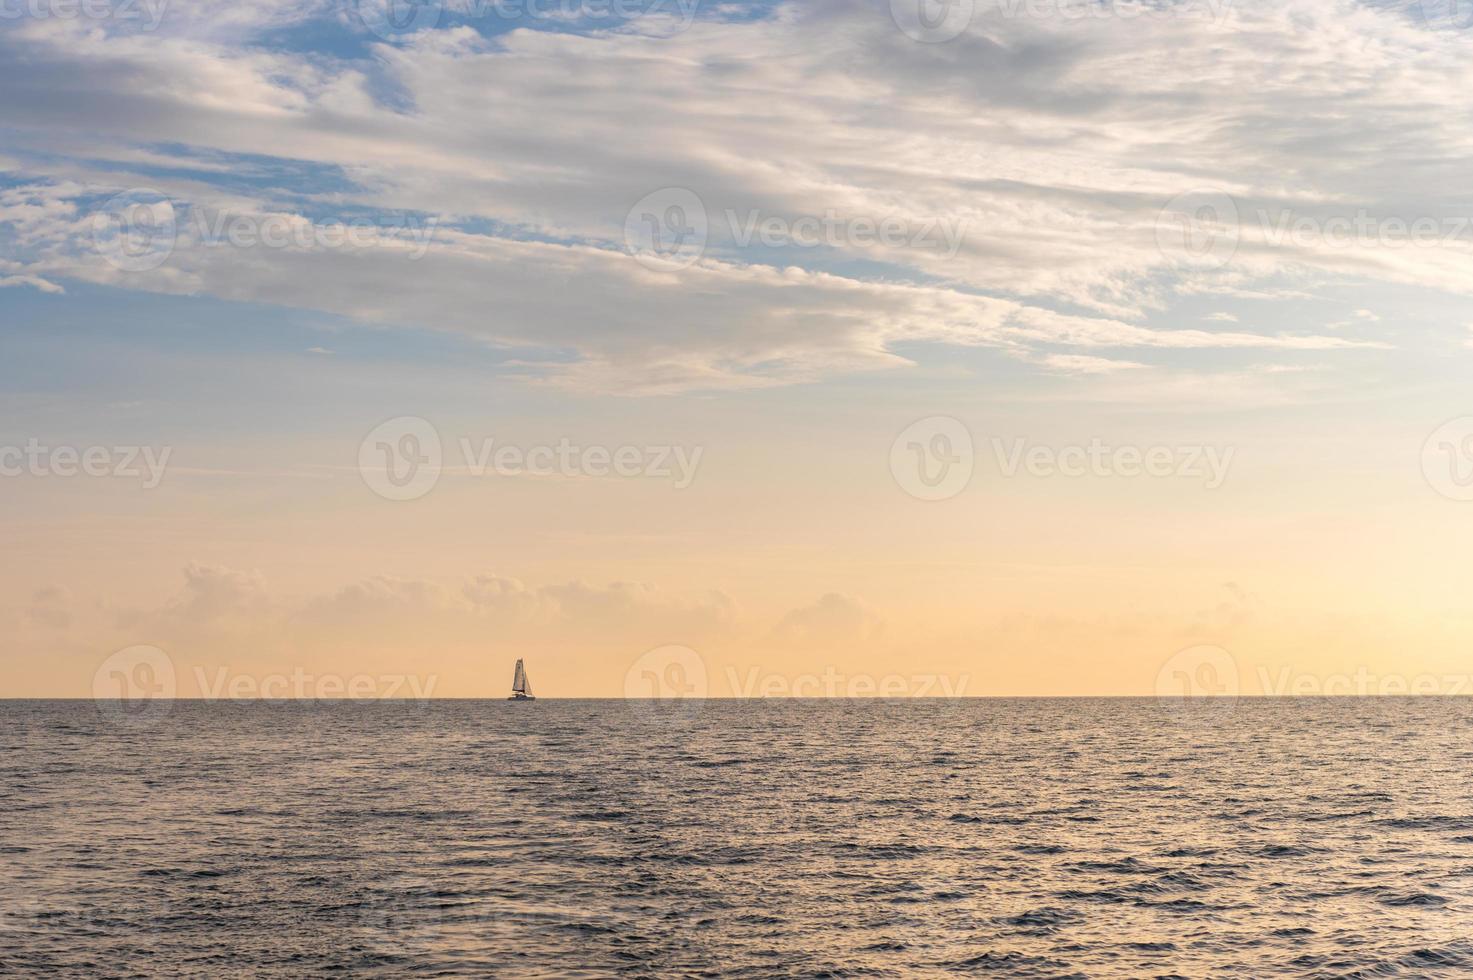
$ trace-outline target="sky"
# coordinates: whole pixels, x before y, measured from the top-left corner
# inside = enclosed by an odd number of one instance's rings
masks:
[[[180,696],[418,689],[447,697],[503,696],[521,656],[540,696],[864,694],[1064,695],[1473,692],[1473,629],[1463,571],[1473,545],[1473,119],[1473,11],[1453,2],[921,0],[720,3],[703,0],[259,0],[0,0],[0,588],[1,695],[78,697],[163,683]]]

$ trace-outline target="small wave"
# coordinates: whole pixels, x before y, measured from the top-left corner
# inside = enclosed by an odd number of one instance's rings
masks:
[[[1366,964],[1353,975],[1357,977],[1395,977],[1412,970],[1414,976],[1447,975],[1451,976],[1466,975],[1473,969],[1473,945],[1464,939],[1442,947],[1416,949],[1394,959],[1383,959]]]
[[[1191,913],[1209,911],[1224,911],[1228,906],[1206,903],[1195,899],[1177,898],[1159,902],[1140,900],[1135,903],[1140,907],[1158,909],[1165,911],[1183,913]]]
[[[1209,890],[1212,886],[1186,872],[1168,872],[1153,880],[1139,883],[1131,887],[1131,891],[1137,893],[1162,894],[1183,890],[1194,891]]]
[[[1130,900],[1123,894],[1109,889],[1090,891],[1069,889],[1055,893],[1055,897],[1068,901],[1097,902],[1112,904],[1126,903]]]
[[[879,844],[867,845],[850,842],[842,842],[832,846],[837,850],[865,857],[892,859],[917,857],[935,850],[933,847],[909,844]]]
[[[1457,831],[1473,830],[1473,816],[1429,815],[1430,816],[1388,818],[1375,821],[1376,825],[1393,829],[1414,830]]]
[[[1440,907],[1448,904],[1449,900],[1441,896],[1425,892],[1413,892],[1401,894],[1387,895],[1379,899],[1381,904],[1393,907]]]
[[[1026,968],[1042,968],[1055,965],[1043,958],[1028,955],[1015,951],[1000,953],[986,951],[977,955],[942,965],[952,968],[967,970],[994,970],[1014,973]]]
[[[1035,929],[1052,929],[1062,925],[1075,923],[1084,919],[1080,913],[1058,908],[1046,907],[1028,911],[1018,915],[1002,918],[1002,922],[1009,925]]]
[[[556,923],[553,927],[557,931],[570,932],[582,936],[609,935],[616,931],[609,927],[584,921]]]
[[[1429,968],[1473,970],[1473,943],[1461,941],[1439,948],[1433,949],[1429,948],[1415,950],[1403,957],[1401,963],[1413,969],[1425,969]]]
[[[1117,861],[1082,861],[1069,864],[1066,868],[1073,871],[1094,872],[1113,874],[1142,874],[1151,873],[1159,870],[1143,863],[1132,857]]]
[[[757,913],[750,913],[735,917],[734,921],[744,924],[753,925],[781,925],[786,921],[782,918],[770,915]]]
[[[1356,811],[1306,815],[1303,819],[1307,822],[1331,822],[1372,816],[1375,811],[1367,810],[1360,810]]]

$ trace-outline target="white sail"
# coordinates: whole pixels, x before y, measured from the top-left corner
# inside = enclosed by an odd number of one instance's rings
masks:
[[[530,694],[523,662],[522,658],[517,660],[515,668],[513,686],[513,692],[521,694]]]

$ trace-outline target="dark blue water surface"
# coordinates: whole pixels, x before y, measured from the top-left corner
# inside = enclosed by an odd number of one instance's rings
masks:
[[[978,700],[918,701],[258,703],[178,702],[136,716],[87,702],[0,701],[0,973],[48,976],[615,976],[1402,977],[1473,976],[1473,700],[1251,700],[1194,711],[1146,700]]]

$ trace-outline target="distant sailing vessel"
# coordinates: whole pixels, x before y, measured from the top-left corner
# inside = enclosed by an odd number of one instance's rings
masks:
[[[513,694],[506,699],[515,701],[535,700],[529,684],[524,666],[523,660],[519,658],[516,663],[513,684]]]

